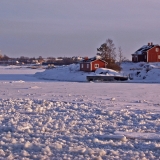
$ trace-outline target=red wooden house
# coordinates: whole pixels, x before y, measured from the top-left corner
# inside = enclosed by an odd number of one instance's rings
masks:
[[[132,55],[132,62],[160,62],[160,46],[158,45],[153,45],[153,43],[148,43],[148,45],[145,45],[143,46],[139,49],[133,54]]]
[[[88,57],[84,58],[84,60],[80,62],[80,71],[92,72],[96,70],[98,68],[106,68],[107,62],[106,62],[102,60],[101,60],[99,56],[95,57],[89,59]]]

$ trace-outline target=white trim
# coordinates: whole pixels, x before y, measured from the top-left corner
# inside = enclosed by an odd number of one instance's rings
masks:
[[[159,52],[159,48],[157,46],[155,49],[156,52]]]
[[[159,47],[159,45],[155,45],[155,46],[147,50],[147,52],[152,49],[156,47]]]
[[[100,59],[96,59],[96,60],[92,61],[89,62],[90,63],[97,61],[97,60],[99,60],[105,63],[108,63],[105,61]],[[84,63],[88,63],[88,62],[84,62]],[[82,62],[83,63],[83,62]]]
[[[146,52],[147,54],[147,63],[148,61],[148,51]]]
[[[92,61],[90,64],[90,71],[92,71]]]

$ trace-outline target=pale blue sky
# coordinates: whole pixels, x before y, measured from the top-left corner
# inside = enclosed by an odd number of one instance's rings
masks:
[[[139,0],[134,1],[128,0],[74,0],[0,0],[0,49],[2,54],[5,54],[11,57],[25,56],[32,57],[36,57],[40,56],[45,57],[51,56],[55,57],[62,56],[93,56],[97,54],[96,50],[106,39],[111,38],[114,42],[117,48],[121,46],[126,57],[131,59],[131,54],[140,47],[148,42],[152,42],[156,44],[160,44],[160,0]]]

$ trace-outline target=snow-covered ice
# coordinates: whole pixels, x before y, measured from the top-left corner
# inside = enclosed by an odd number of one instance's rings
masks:
[[[160,155],[160,97],[159,92],[160,88],[158,83],[106,83],[72,82],[66,82],[48,81],[37,79],[33,74],[38,71],[44,74],[43,70],[19,69],[10,69],[0,68],[0,155],[0,159],[75,159],[124,159],[159,159]]]

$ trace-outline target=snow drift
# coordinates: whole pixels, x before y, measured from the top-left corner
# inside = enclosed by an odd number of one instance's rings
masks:
[[[131,81],[134,82],[141,82],[156,83],[160,83],[160,63],[156,62],[158,63],[147,63],[143,62],[137,63],[133,63],[129,62],[131,63],[125,62],[127,63],[123,63],[121,67],[122,67],[122,71],[126,74],[130,75]]]
[[[78,70],[80,69],[80,68],[79,64],[72,64],[67,66],[62,66],[51,69],[46,70],[43,72],[39,72],[35,74],[36,77],[42,79],[52,80],[63,81],[70,81],[85,82],[87,81],[86,76],[90,75],[109,76],[116,76],[123,75],[113,70],[105,68],[100,68],[98,69],[94,72],[86,72]]]
[[[86,76],[98,75],[99,76],[129,76],[130,78],[131,79],[127,82],[143,82],[152,83],[157,82],[155,83],[160,83],[160,63],[147,63],[143,62],[137,63],[127,62],[125,62],[121,64],[122,70],[121,72],[117,72],[111,69],[105,68],[99,68],[94,72],[86,72],[78,70],[80,69],[80,68],[79,64],[73,64],[66,66],[62,66],[51,69],[48,69],[43,72],[37,72],[35,75],[37,78],[50,80],[63,81],[85,82],[87,81]]]

